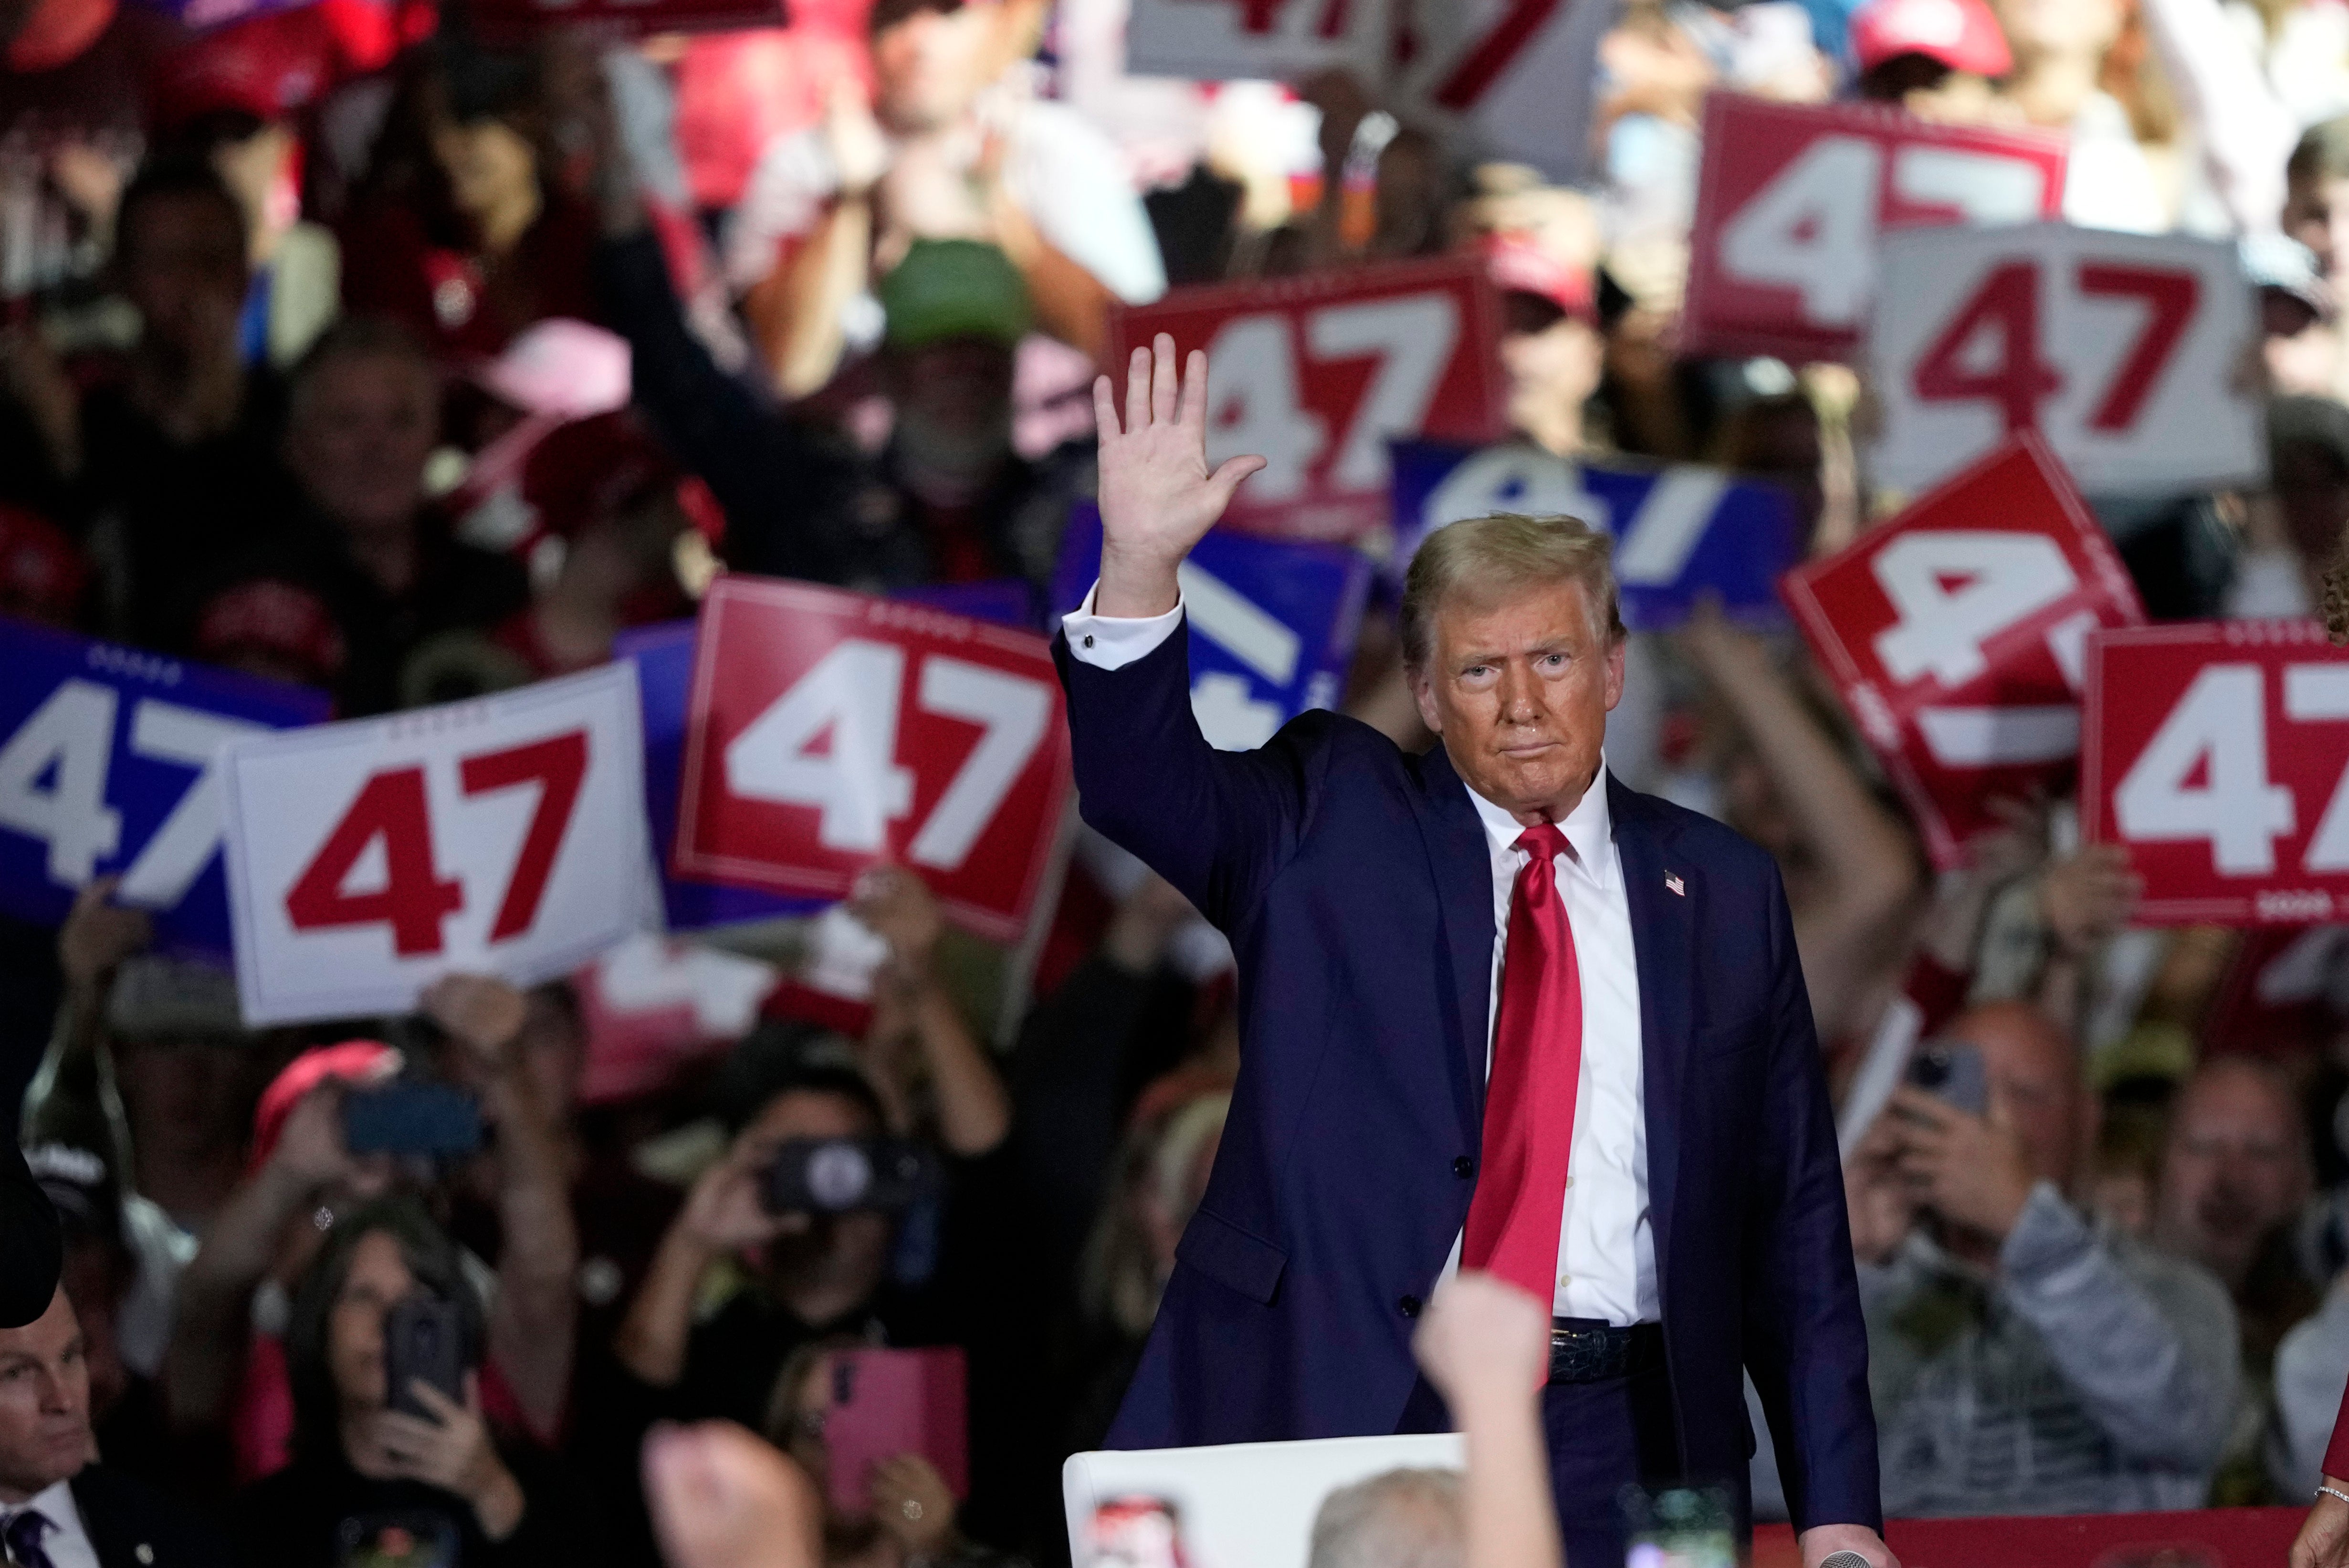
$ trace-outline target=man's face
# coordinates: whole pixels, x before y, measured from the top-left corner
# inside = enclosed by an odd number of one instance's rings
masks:
[[[2309,1195],[2311,1181],[2302,1136],[2291,1103],[2271,1082],[2253,1071],[2222,1070],[2206,1073],[2191,1082],[2174,1110],[2161,1171],[2157,1222],[2162,1242],[2228,1279],[2237,1282],[2272,1232],[2293,1216]]]
[[[946,129],[960,120],[996,72],[999,6],[991,0],[975,0],[948,12],[925,8],[880,32],[872,41],[876,117],[890,129],[903,136]]]
[[[2318,173],[2293,173],[2288,177],[2287,197],[2281,219],[2284,233],[2308,246],[2316,255],[2322,272],[2330,278],[2339,278],[2342,266],[2349,264],[2349,179],[2329,178]]]
[[[2068,1191],[2085,1147],[2083,1119],[2087,1101],[2072,1052],[2059,1030],[2026,1022],[2002,1008],[1959,1018],[1951,1033],[1977,1047],[1983,1058],[1992,1116],[2012,1127],[2022,1138],[2033,1176]]]
[[[124,293],[140,313],[144,343],[179,357],[192,358],[214,337],[233,341],[247,286],[243,218],[233,204],[199,191],[151,195],[139,201],[127,215],[120,241]]]
[[[1459,592],[1436,605],[1427,666],[1412,676],[1422,718],[1439,735],[1455,769],[1475,793],[1516,813],[1563,818],[1597,776],[1608,714],[1620,699],[1624,650],[1594,624],[1590,598],[1580,584],[1568,580],[1487,601]]]
[[[346,1411],[363,1411],[383,1407],[387,1398],[383,1326],[389,1309],[415,1289],[415,1281],[392,1234],[377,1230],[363,1237],[353,1250],[349,1268],[329,1314],[327,1354],[329,1375]]]
[[[1513,428],[1534,435],[1550,428],[1561,412],[1578,413],[1598,389],[1604,366],[1604,341],[1593,326],[1537,296],[1516,293],[1507,295],[1506,326],[1498,345],[1506,381],[1508,416]]]
[[[285,459],[313,503],[336,522],[363,531],[379,531],[406,524],[422,501],[425,468],[438,433],[438,389],[429,369],[402,355],[355,354],[328,360],[315,368],[296,396],[285,438]]]
[[[60,1286],[42,1317],[25,1327],[0,1330],[0,1502],[21,1503],[59,1480],[72,1477],[97,1456],[89,1418],[88,1375],[84,1339],[68,1298]]]

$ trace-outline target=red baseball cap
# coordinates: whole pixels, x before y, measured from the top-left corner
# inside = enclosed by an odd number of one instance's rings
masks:
[[[115,0],[39,0],[0,53],[0,63],[10,72],[47,71],[70,62],[89,48],[113,20],[117,8]]]
[[[1901,55],[1920,54],[1956,71],[1991,78],[2004,77],[2013,67],[2010,46],[1985,0],[1871,0],[1852,16],[1850,34],[1855,57],[1863,73]]]
[[[294,1108],[315,1088],[333,1079],[370,1085],[396,1076],[404,1061],[400,1052],[383,1043],[370,1040],[353,1040],[305,1050],[293,1059],[267,1086],[257,1103],[248,1170],[259,1170],[273,1155]]]
[[[1571,267],[1526,234],[1503,232],[1487,235],[1480,246],[1494,286],[1501,291],[1531,294],[1551,301],[1566,313],[1593,323],[1597,320],[1595,274],[1590,269]]]
[[[331,685],[345,668],[346,643],[327,604],[311,590],[275,577],[260,577],[236,583],[210,598],[201,610],[193,642],[198,657],[228,665],[256,654],[275,665],[305,672],[314,685]]]

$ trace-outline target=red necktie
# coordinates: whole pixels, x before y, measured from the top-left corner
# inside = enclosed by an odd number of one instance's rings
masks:
[[[1556,884],[1555,857],[1567,848],[1558,828],[1546,823],[1527,830],[1516,843],[1531,856],[1513,891],[1482,1135],[1481,1168],[1462,1243],[1463,1268],[1489,1270],[1547,1302],[1554,1296],[1565,1186],[1568,1171],[1581,1051],[1582,1012],[1578,967],[1569,921]]]

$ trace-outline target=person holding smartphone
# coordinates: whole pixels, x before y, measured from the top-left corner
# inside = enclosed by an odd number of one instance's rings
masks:
[[[1880,1434],[1885,1511],[1903,1517],[2114,1512],[2200,1507],[2234,1412],[2240,1363],[2233,1312],[2223,1285],[2199,1267],[2099,1230],[2070,1198],[2097,1115],[2069,1037],[2036,1007],[2006,1001],[1977,1006],[1957,1016],[1932,1048],[1937,1070],[1900,1089],[1846,1162],[1848,1209],[1868,1338],[1870,1386]]]
[[[294,1463],[246,1489],[236,1501],[234,1523],[253,1561],[291,1568],[341,1568],[345,1563],[397,1562],[406,1568],[475,1568],[556,1563],[591,1567],[604,1557],[584,1500],[569,1491],[551,1459],[492,1431],[482,1411],[478,1367],[484,1330],[483,1312],[450,1238],[413,1202],[394,1197],[341,1218],[297,1290],[285,1342],[295,1413]]]

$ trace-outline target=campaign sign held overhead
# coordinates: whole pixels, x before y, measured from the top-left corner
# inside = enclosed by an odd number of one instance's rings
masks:
[[[1742,619],[1778,618],[1775,578],[1795,560],[1799,530],[1794,499],[1776,486],[1734,480],[1725,470],[1686,464],[1656,469],[1578,464],[1524,442],[1475,449],[1418,440],[1392,443],[1393,509],[1397,538],[1392,567],[1398,578],[1426,535],[1451,522],[1497,512],[1575,516],[1614,536],[1613,563],[1626,625],[1633,631],[1660,631],[1679,624],[1703,593],[1716,594],[1726,613]]]
[[[230,742],[222,756],[227,861],[240,1004],[247,1026],[408,1011],[423,987],[450,973],[486,973],[525,986],[570,973],[648,921],[651,878],[643,807],[643,751],[633,665],[623,662],[468,701]]]
[[[828,906],[829,898],[791,896],[757,888],[679,878],[667,863],[666,847],[674,842],[678,805],[679,771],[685,748],[697,624],[688,619],[624,631],[615,641],[616,656],[636,664],[645,745],[645,796],[654,844],[662,847],[661,892],[667,930],[679,933],[773,919],[807,917]],[[1032,590],[1021,580],[991,580],[978,583],[924,585],[901,591],[895,598],[1008,625],[1032,626]]]
[[[1194,711],[1209,743],[1222,749],[1245,750],[1262,745],[1288,719],[1309,709],[1335,706],[1354,649],[1371,571],[1368,558],[1342,547],[1283,542],[1217,531],[1206,534],[1179,570],[1188,629]],[[1072,510],[1054,581],[1054,603],[1072,609],[1081,603],[1098,574],[1102,541],[1100,516],[1092,502],[1079,502]]]
[[[718,884],[678,877],[667,864],[666,848],[674,841],[679,798],[679,774],[686,741],[697,624],[688,619],[626,631],[615,640],[615,656],[636,664],[645,748],[644,789],[653,843],[660,848],[662,903],[667,930],[680,932],[812,914],[830,901],[819,898],[793,898],[759,889]]]
[[[220,856],[223,819],[215,750],[233,737],[313,724],[328,717],[325,694],[0,619],[0,913],[43,923],[62,922],[78,890],[98,876],[119,875],[119,902],[153,911],[159,944],[176,950],[226,954],[232,939]]]

